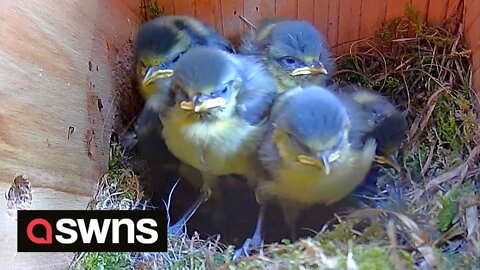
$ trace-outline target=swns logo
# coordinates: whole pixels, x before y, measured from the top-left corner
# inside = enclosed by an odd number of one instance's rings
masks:
[[[88,210],[19,210],[17,228],[18,252],[165,252],[167,248],[167,216],[164,210],[135,211]]]

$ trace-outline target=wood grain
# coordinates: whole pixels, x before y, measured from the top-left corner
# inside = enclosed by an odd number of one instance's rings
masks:
[[[261,18],[275,17],[275,15],[276,3],[275,5],[276,0],[260,0],[259,9],[259,13],[260,11]]]
[[[2,221],[2,226],[0,226],[0,243],[3,247],[0,251],[0,269],[20,269],[24,270],[35,269],[67,269],[73,257],[73,253],[17,253],[17,229],[16,220],[11,216],[7,214],[5,198],[3,196],[0,200],[0,218]],[[43,188],[34,188],[33,192],[32,210],[77,209],[85,209],[87,203],[91,197],[79,196],[57,191],[53,189]],[[0,190],[7,190],[11,184],[0,182]]]
[[[334,52],[337,52],[336,46],[338,41],[337,38],[338,38],[340,14],[340,0],[330,0],[328,3],[328,20],[327,35],[327,39]]]
[[[260,21],[262,17],[261,10],[261,2],[265,2],[264,1],[258,0],[244,0],[244,17],[251,23],[256,26]],[[246,27],[247,31],[251,27]]]
[[[171,15],[175,14],[174,4],[174,0],[157,0],[157,4],[160,9],[163,10],[163,14],[166,15]]]
[[[386,20],[388,20],[399,17],[405,15],[405,12],[407,5],[411,4],[411,0],[388,0],[387,3]]]
[[[196,8],[196,16],[203,19],[202,20],[202,21],[215,28],[216,27],[216,23],[218,20],[218,18],[216,18],[221,16],[221,10],[220,10],[218,5],[216,5],[216,1],[206,0],[196,0],[195,6]]]
[[[221,1],[221,8],[223,24],[223,33],[225,37],[231,40],[235,44],[239,43],[240,37],[244,31],[245,23],[241,20],[239,16],[244,16],[243,10],[244,6],[243,0],[238,0],[234,1]]]
[[[449,0],[436,0],[434,1],[430,1],[429,4],[429,8],[427,22],[431,25],[440,23],[444,20],[447,13],[448,5]]]
[[[361,1],[340,0],[339,22],[338,27],[337,48],[337,52],[342,53],[348,51],[351,42],[355,41],[359,38],[361,21],[360,19],[361,5]]]
[[[473,72],[473,87],[477,94],[478,99],[480,95],[480,18],[479,14],[480,10],[480,1],[472,0],[465,0],[464,4],[465,14],[465,38],[467,43],[472,51]],[[479,102],[478,105],[480,104],[480,100],[476,100]]]
[[[315,12],[314,8],[315,0],[299,0],[298,3],[297,18],[301,20],[306,20],[312,22],[314,22],[314,16],[318,16]],[[327,9],[327,14],[328,12],[328,7]],[[328,6],[328,2],[326,2],[327,4]],[[328,18],[327,16],[327,20],[328,22]]]
[[[302,0],[276,0],[275,3],[276,7],[275,11],[275,15],[278,17],[289,19],[296,19],[297,17],[298,2]]]
[[[107,170],[108,145],[115,113],[112,71],[114,63],[114,45],[123,43],[132,35],[138,24],[139,1],[92,0],[56,1],[47,3],[42,0],[2,0],[0,10],[0,58],[2,62],[0,69],[0,189],[3,194],[10,185],[15,173],[26,172],[31,178],[35,209],[83,209],[91,196],[98,178]],[[0,254],[0,264],[11,262],[19,269],[50,269],[55,265],[65,262],[66,257],[59,254],[15,254],[15,222],[5,220],[5,201],[0,202],[0,217],[2,221],[0,244],[4,247]],[[99,99],[103,105],[103,110],[98,109]]]
[[[381,0],[362,0],[361,13],[361,17],[360,38],[370,38],[377,29],[381,27],[382,23],[385,21],[387,8],[387,1]]]
[[[412,0],[412,6],[414,9],[414,10],[419,12],[421,17],[423,21],[427,21],[429,5],[430,0]]]
[[[174,6],[175,14],[180,15],[196,16],[196,9],[195,0],[184,0],[178,1],[174,1]]]
[[[328,25],[329,5],[328,7],[329,2],[327,1],[315,0],[314,5],[314,18],[313,23],[322,34],[322,35],[327,36],[328,30]]]

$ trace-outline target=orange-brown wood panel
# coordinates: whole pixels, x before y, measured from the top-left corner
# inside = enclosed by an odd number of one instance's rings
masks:
[[[375,30],[379,28],[385,19],[387,7],[387,1],[383,0],[362,0],[361,13],[360,39],[372,37]]]
[[[325,36],[327,36],[328,26],[328,14],[329,10],[328,9],[329,5],[329,1],[315,0],[314,5],[314,18],[313,22],[319,31]]]
[[[216,18],[221,16],[221,11],[217,9],[218,7],[215,0],[196,0],[195,7],[196,5],[196,16],[204,22],[211,26],[212,27],[216,28],[218,19],[219,18]]]
[[[328,41],[333,50],[336,51],[336,48],[334,48],[337,44],[338,32],[339,22],[340,0],[331,0],[329,1],[328,14],[328,20],[327,39]]]
[[[472,51],[473,73],[473,87],[478,95],[477,94],[477,98],[480,94],[480,18],[479,14],[480,8],[480,1],[474,0],[465,0],[464,4],[465,12],[465,26],[466,26],[464,35],[467,43]]]
[[[243,16],[244,2],[243,0],[238,0],[234,1],[222,1],[221,6],[223,25],[223,33],[225,37],[231,40],[236,44],[239,40],[240,34],[242,36],[245,23],[241,20],[239,16]]]
[[[465,3],[465,27],[465,31],[467,31],[472,27],[473,27],[476,21],[480,16],[480,7],[475,7],[480,4],[479,1],[466,0]]]
[[[297,17],[298,0],[276,0],[275,3],[276,1],[275,15],[282,18],[291,19],[296,19]]]
[[[158,7],[162,9],[164,15],[171,15],[175,14],[174,4],[174,0],[159,0],[155,3],[157,3]]]
[[[221,0],[211,0],[213,1],[213,5],[215,9],[216,14],[215,15],[215,28],[219,33],[223,33],[223,21],[221,9]]]
[[[276,7],[275,2],[277,1],[273,0],[260,0],[259,9],[260,14],[262,18],[275,16],[275,9]]]
[[[448,5],[449,0],[436,0],[434,1],[430,1],[427,22],[431,25],[440,23],[444,20],[447,13]]]
[[[315,0],[300,0],[298,1],[297,18],[302,20],[306,20],[310,22],[314,22],[314,18],[315,14],[314,9]],[[328,18],[327,16],[327,20],[328,22]]]
[[[464,2],[464,0],[449,0],[447,8],[446,17],[454,16],[458,9],[461,8]]]
[[[174,1],[174,6],[175,14],[180,15],[182,15],[195,16],[196,14],[195,0],[182,0],[180,1],[176,0],[178,1]]]
[[[407,5],[411,4],[411,0],[388,0],[387,3],[386,20],[389,20],[393,18],[399,17],[405,14],[405,12]]]
[[[256,26],[259,22],[262,17],[260,9],[261,8],[260,4],[265,1],[257,0],[244,0],[244,15],[247,20],[251,23]],[[249,27],[245,28],[249,30]]]
[[[412,0],[412,6],[414,10],[419,12],[421,17],[423,21],[426,21],[428,16],[428,14],[429,4],[430,0]]]
[[[30,208],[40,210],[69,209],[84,209],[93,194],[97,181],[108,168],[109,141],[116,111],[115,79],[112,74],[116,59],[116,48],[123,46],[136,30],[139,22],[140,0],[49,1],[47,5],[44,0],[0,0],[0,62],[0,163],[0,189],[3,194],[11,185],[14,175],[23,172],[27,174],[32,186],[33,200]],[[4,195],[0,199],[0,269],[68,269],[69,258],[64,253],[18,253],[16,249],[16,220],[6,212],[7,205]]]
[[[349,43],[358,39],[360,31],[360,22],[361,1],[340,0],[339,22],[338,31],[337,43],[338,49],[337,47],[338,52],[342,53],[348,51],[350,45]]]

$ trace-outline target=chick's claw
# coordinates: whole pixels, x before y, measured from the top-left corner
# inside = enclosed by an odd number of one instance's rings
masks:
[[[253,250],[258,249],[260,248],[263,242],[262,236],[263,224],[266,208],[264,205],[261,205],[254,234],[253,234],[252,238],[250,238],[246,239],[244,243],[235,253],[233,259],[238,259],[249,255],[249,251]]]
[[[202,192],[194,203],[177,222],[172,226],[168,228],[168,233],[171,235],[179,236],[184,232],[186,225],[191,218],[196,212],[201,205],[208,199],[211,193],[211,192],[208,191],[211,189],[205,189],[205,192],[202,188]]]

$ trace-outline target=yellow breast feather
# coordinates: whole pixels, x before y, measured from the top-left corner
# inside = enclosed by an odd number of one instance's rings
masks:
[[[202,171],[216,175],[220,175],[236,173],[243,174],[251,170],[252,163],[252,159],[262,134],[260,127],[251,126],[241,118],[233,117],[225,120],[205,121],[198,120],[197,116],[193,115],[189,115],[182,112],[172,112],[165,120],[165,125],[163,133],[166,143],[172,153],[188,164]]]

